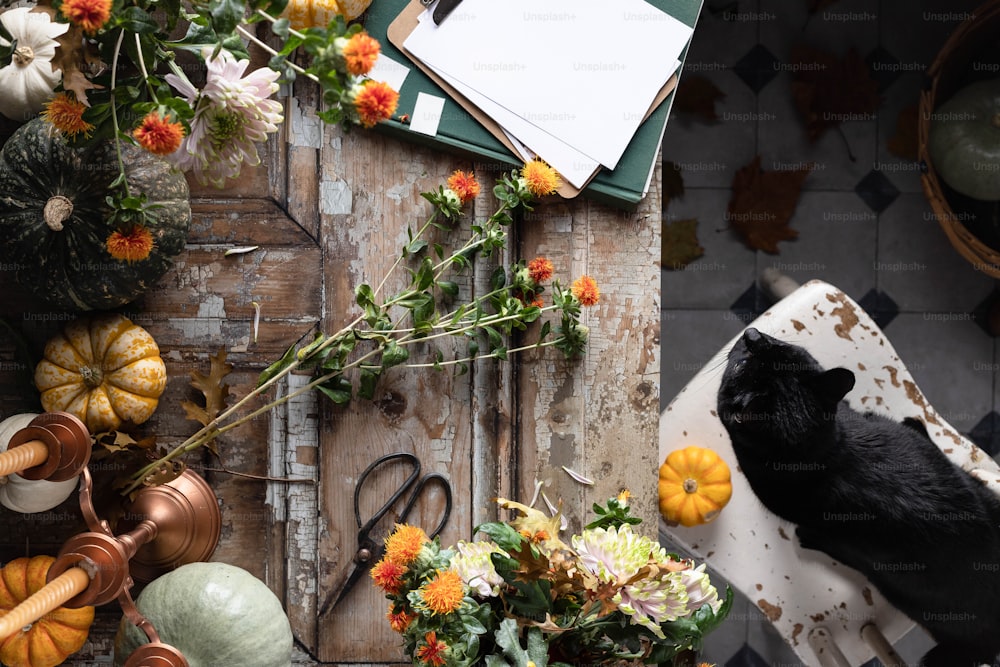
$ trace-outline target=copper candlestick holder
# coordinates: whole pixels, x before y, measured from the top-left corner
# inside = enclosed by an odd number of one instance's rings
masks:
[[[188,667],[187,661],[178,650],[162,642],[152,624],[139,612],[132,599],[133,573],[139,581],[150,581],[158,575],[184,564],[208,560],[217,545],[221,530],[221,515],[215,493],[200,476],[188,470],[172,481],[140,490],[124,516],[121,526],[128,531],[116,536],[107,522],[97,516],[92,499],[92,479],[88,470],[83,468],[80,494],[81,511],[90,530],[70,538],[64,545],[48,573],[48,585],[0,619],[0,638],[4,638],[59,606],[74,607],[105,604],[117,598],[127,619],[145,632],[150,642],[138,648],[126,661],[126,667]]]
[[[65,481],[77,476],[85,469],[89,461],[92,447],[90,434],[83,422],[73,415],[65,412],[42,413],[31,420],[27,426],[15,432],[7,444],[7,451],[0,454],[0,477],[15,474],[29,480]]]

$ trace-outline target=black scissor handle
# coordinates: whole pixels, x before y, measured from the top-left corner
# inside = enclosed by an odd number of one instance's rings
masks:
[[[429,484],[435,483],[443,490],[445,497],[445,508],[441,520],[434,530],[428,533],[428,537],[432,539],[442,531],[450,516],[452,509],[452,490],[450,484],[445,476],[437,472],[427,474],[418,481],[400,516],[401,520],[405,521],[410,512],[413,508],[418,498]]]
[[[421,471],[421,463],[415,455],[409,453],[401,452],[382,456],[371,463],[359,476],[354,493],[354,509],[357,526],[359,527],[359,535],[365,535],[390,511],[393,506],[417,480]],[[366,523],[362,522],[360,511],[360,493],[366,479],[374,470],[383,464],[397,459],[409,462],[413,467],[413,471],[391,496],[372,516]],[[405,513],[412,504],[412,498],[407,504]]]

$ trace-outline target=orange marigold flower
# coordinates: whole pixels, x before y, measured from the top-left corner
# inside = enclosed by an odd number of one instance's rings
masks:
[[[407,571],[406,567],[387,558],[383,558],[374,565],[370,571],[370,575],[374,582],[387,593],[394,594],[398,593],[403,584],[403,577]]]
[[[383,120],[390,118],[395,112],[399,97],[399,93],[384,82],[368,81],[360,87],[355,97],[354,103],[362,127],[370,128]]]
[[[521,177],[524,181],[525,186],[534,196],[539,197],[554,193],[560,184],[560,179],[556,171],[540,159],[536,159],[527,163],[521,170]]]
[[[481,191],[481,187],[472,172],[467,173],[460,170],[455,170],[447,181],[447,186],[456,194],[463,205],[468,201],[479,195]]]
[[[575,280],[571,287],[572,294],[578,299],[583,306],[592,306],[598,303],[600,296],[600,291],[596,282],[592,277],[584,275]]]
[[[531,303],[530,305],[540,308],[540,309],[545,307],[545,305],[544,300],[540,297],[536,297]]]
[[[394,603],[390,603],[389,609],[386,615],[392,629],[398,633],[402,634],[417,615],[412,613],[409,613],[404,609],[397,611]]]
[[[180,122],[171,122],[168,117],[164,117],[154,111],[146,115],[139,126],[133,131],[133,135],[140,145],[151,153],[158,155],[167,155],[174,152],[180,146],[184,136],[184,129]]]
[[[434,630],[425,634],[424,641],[425,643],[418,648],[415,655],[423,664],[439,667],[446,664],[446,654],[449,647],[445,642],[438,640]]]
[[[63,92],[54,96],[50,101],[45,104],[45,109],[41,115],[44,119],[61,132],[71,138],[81,133],[86,137],[95,126],[83,119],[83,114],[86,109],[85,105],[78,101],[72,96]]]
[[[380,53],[380,43],[365,32],[359,32],[349,39],[343,50],[343,55],[349,73],[355,76],[361,76],[368,73],[372,68]]]
[[[114,231],[106,240],[106,247],[109,253],[114,259],[130,263],[145,260],[149,255],[155,244],[151,232],[145,227],[138,225],[133,225],[130,229]]]
[[[539,283],[548,280],[553,276],[554,270],[552,262],[547,258],[540,256],[530,261],[527,266],[531,278],[534,282]]]
[[[60,9],[63,16],[70,22],[78,26],[87,33],[92,34],[101,28],[110,18],[112,5],[112,0],[63,0]]]
[[[429,539],[424,530],[419,527],[406,524],[397,524],[395,529],[385,541],[386,550],[384,559],[391,561],[399,565],[406,566],[413,562],[423,546]]]
[[[435,614],[446,614],[456,611],[461,604],[464,597],[464,584],[459,574],[452,570],[438,570],[435,577],[421,587],[420,592],[421,598],[428,609]]]

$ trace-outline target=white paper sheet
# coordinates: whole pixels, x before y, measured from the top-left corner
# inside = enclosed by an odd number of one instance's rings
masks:
[[[677,58],[691,36],[691,29],[643,0],[547,0],[544,4],[533,0],[464,0],[440,27],[424,19],[405,42],[405,48],[431,67],[531,125],[596,162],[614,168],[656,96],[674,70]],[[544,152],[511,127],[507,129],[549,162]]]

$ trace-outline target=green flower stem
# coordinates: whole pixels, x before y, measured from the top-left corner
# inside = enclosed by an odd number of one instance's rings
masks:
[[[400,368],[437,368],[465,363],[470,363],[482,359],[496,358],[496,352],[433,363],[408,363],[400,364]],[[557,345],[566,339],[562,337],[548,341],[540,342],[509,349],[505,352],[509,355],[529,350],[533,350]],[[374,369],[381,368],[378,366],[363,366],[360,368]]]
[[[418,338],[414,338],[407,336],[403,337],[397,341],[399,345],[403,345],[420,342],[424,342],[438,338],[454,336],[489,325],[520,319],[523,313],[518,313],[514,314],[501,316],[494,315],[485,317],[471,324],[452,330],[446,330],[441,332]],[[558,306],[547,306],[539,310],[543,312],[559,309]]]
[[[241,25],[237,25],[236,31],[262,49],[274,56],[279,55],[278,52],[261,40],[251,32],[247,30]],[[308,78],[317,84],[321,83],[319,78],[315,75],[308,72],[303,68],[288,60],[284,62],[293,70],[299,74]]]
[[[114,144],[119,170],[120,178],[126,197],[130,196],[123,157],[120,144],[120,128],[117,113],[117,105],[112,97],[112,102],[110,106],[114,135]],[[125,30],[121,28],[113,53],[110,83],[111,90],[115,89],[117,74],[117,68],[121,49],[125,35]]]
[[[373,291],[373,296],[378,294],[384,286],[391,275],[400,264],[404,258],[404,254],[400,253],[393,264],[388,270],[378,285]],[[434,211],[426,222],[417,232],[411,240],[411,242],[420,238],[433,223],[437,218],[438,212]]]
[[[277,18],[258,8],[255,11],[256,14],[273,24],[277,22]],[[288,29],[288,33],[300,39],[305,39],[306,35],[290,27]]]
[[[150,95],[155,101],[156,97],[155,91],[150,82],[150,79],[142,52],[142,46],[139,34],[138,33],[134,33],[137,55],[138,53],[138,63],[148,90],[149,90]]]

